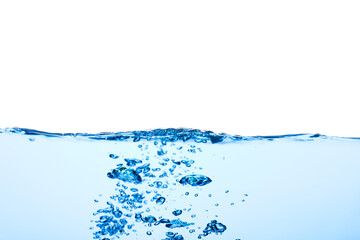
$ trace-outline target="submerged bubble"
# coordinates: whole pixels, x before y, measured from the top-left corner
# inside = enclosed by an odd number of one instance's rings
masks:
[[[184,240],[183,236],[182,235],[178,235],[178,233],[168,232],[166,232],[166,234],[167,238],[163,240]]]
[[[109,154],[109,157],[113,159],[116,159],[120,157],[114,154]]]
[[[184,222],[178,219],[174,220],[171,220],[170,223],[168,223],[165,225],[166,227],[171,229],[176,228],[186,227],[192,225],[194,225],[194,223],[190,223]]]
[[[164,197],[160,197],[156,200],[156,204],[161,205],[165,202],[166,199]]]
[[[125,160],[127,166],[131,167],[135,166],[140,163],[142,163],[142,160],[136,159],[126,159],[128,158],[124,159],[124,162]]]
[[[201,234],[197,237],[200,238],[203,236],[206,236],[212,233],[218,234],[218,233],[222,234],[227,228],[224,224],[220,223],[215,220],[212,220],[211,222],[207,224],[206,228],[203,230],[203,234]]]
[[[168,219],[161,219],[157,222],[162,223],[170,223],[170,220]]]
[[[193,175],[187,175],[180,179],[179,183],[183,184],[184,185],[188,184],[192,186],[203,186],[208,184],[212,182],[212,180],[210,178],[203,175],[195,174],[191,174]]]
[[[167,152],[168,151],[164,151],[163,149],[160,150],[156,153],[160,156],[162,156],[166,154]]]
[[[150,170],[150,163],[148,163],[137,167],[136,170],[137,173],[148,173]]]
[[[182,214],[182,210],[178,209],[180,210],[176,210],[171,213],[175,216],[178,216]]]
[[[148,215],[150,216],[145,216],[147,217],[142,218],[143,222],[147,223],[151,223],[149,224],[156,222],[156,218],[154,216]]]
[[[121,168],[117,168],[108,173],[107,176],[112,179],[116,179],[114,178],[121,180],[125,182],[128,182],[138,184],[142,182],[142,178],[140,176],[135,170],[123,167],[119,167]]]

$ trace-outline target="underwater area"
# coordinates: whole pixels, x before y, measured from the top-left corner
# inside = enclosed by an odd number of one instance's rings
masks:
[[[91,239],[110,240],[122,239],[135,240],[192,240],[196,239],[213,240],[302,240],[306,239],[347,240],[360,239],[360,138],[333,137],[317,134],[298,134],[278,136],[235,136],[192,129],[159,129],[147,131],[90,134],[74,133],[51,133],[19,128],[0,129],[0,229],[1,239],[52,240],[87,240]]]

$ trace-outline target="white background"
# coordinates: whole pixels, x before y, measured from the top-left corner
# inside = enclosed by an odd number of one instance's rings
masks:
[[[360,1],[319,1],[315,0],[289,1],[186,1],[101,1],[83,0],[35,1],[0,1],[0,128],[11,127],[22,127],[54,132],[90,132],[138,130],[173,127],[185,127],[244,135],[256,135],[302,133],[319,133],[331,135],[360,137],[359,92],[358,84],[360,77]]]

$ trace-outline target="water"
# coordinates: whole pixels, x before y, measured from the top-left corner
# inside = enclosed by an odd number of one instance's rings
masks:
[[[2,239],[62,239],[149,239],[178,239],[215,239],[237,240],[308,239],[360,239],[360,139],[329,137],[316,134],[303,134],[280,136],[244,137],[185,129],[168,129],[137,132],[90,134],[55,134],[26,129],[1,129],[0,134],[0,204],[1,208],[0,229]]]

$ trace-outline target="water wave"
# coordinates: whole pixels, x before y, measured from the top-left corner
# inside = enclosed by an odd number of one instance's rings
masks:
[[[325,135],[304,133],[298,134],[272,135],[268,136],[248,136],[232,135],[224,133],[215,133],[211,131],[205,131],[197,129],[183,128],[176,128],[158,129],[143,131],[110,132],[103,132],[94,134],[84,133],[54,133],[24,128],[6,128],[4,129],[0,129],[0,133],[12,133],[32,136],[59,137],[72,137],[96,140],[117,141],[130,141],[137,142],[141,140],[160,140],[168,142],[184,141],[193,140],[199,143],[205,143],[209,142],[214,144],[217,143],[237,141],[269,140],[284,139],[290,139],[304,141],[311,141],[315,138],[320,138],[325,139],[330,137]],[[360,138],[342,137],[333,137],[331,138],[352,139],[360,139]]]

